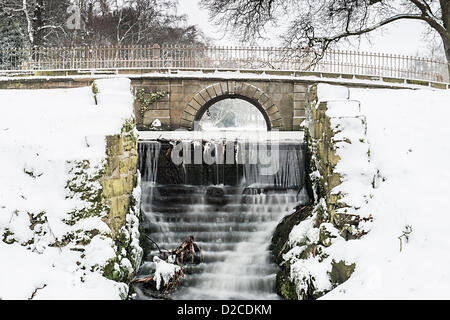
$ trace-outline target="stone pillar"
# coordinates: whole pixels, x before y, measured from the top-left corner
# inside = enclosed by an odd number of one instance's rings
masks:
[[[294,86],[294,98],[293,121],[293,130],[299,130],[306,117],[305,115],[306,105],[306,96],[307,86],[304,84],[299,83],[295,83]]]
[[[161,55],[161,50],[159,45],[158,44],[154,44],[152,50],[152,58],[153,62],[152,67],[160,68],[162,66]]]

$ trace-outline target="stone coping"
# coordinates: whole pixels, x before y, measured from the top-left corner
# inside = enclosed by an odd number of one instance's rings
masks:
[[[138,140],[142,142],[147,141],[162,141],[160,140],[177,141],[184,140],[188,141],[197,140],[219,140],[228,139],[226,140],[262,141],[299,142],[304,142],[304,131],[273,131],[265,132],[249,131],[245,132],[239,131],[191,131],[177,130],[175,131],[139,131],[138,136]]]
[[[333,73],[319,72],[307,72],[275,70],[250,70],[244,69],[240,70],[224,69],[179,69],[168,68],[164,69],[114,69],[92,70],[60,70],[17,72],[0,72],[0,88],[5,88],[4,83],[43,83],[47,82],[68,83],[86,82],[101,78],[118,77],[126,77],[134,80],[157,79],[163,80],[168,79],[240,80],[257,81],[277,81],[307,83],[311,83],[324,82],[338,84],[344,84],[348,86],[386,88],[406,88],[415,89],[427,87],[437,89],[450,89],[449,83],[401,78]]]

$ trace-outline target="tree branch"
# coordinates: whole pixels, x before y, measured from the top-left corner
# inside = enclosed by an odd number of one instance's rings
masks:
[[[450,27],[450,1],[448,0],[440,0],[440,4],[442,12],[442,18],[444,27],[447,29]]]
[[[430,16],[428,12],[430,10],[431,12],[431,8],[429,8],[428,4],[425,3],[425,4],[418,0],[409,0],[420,9],[422,13],[421,18],[425,21],[441,35],[442,35],[450,39],[450,33],[446,30],[447,29],[443,26],[436,20],[431,16]],[[432,11],[431,14],[433,15]]]
[[[334,42],[346,37],[364,35],[362,34],[368,33],[383,26],[402,19],[424,20],[422,16],[421,15],[409,14],[400,14],[386,19],[372,26],[359,30],[351,31],[347,31],[338,35],[331,37],[325,37],[320,40],[322,40],[329,43]]]

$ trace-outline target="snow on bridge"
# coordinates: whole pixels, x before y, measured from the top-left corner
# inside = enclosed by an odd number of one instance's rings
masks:
[[[152,124],[156,120],[162,124],[161,129],[169,131],[180,129],[194,130],[194,122],[201,120],[206,110],[214,104],[226,99],[238,99],[247,101],[258,109],[264,117],[268,130],[291,131],[299,130],[305,118],[305,108],[307,100],[307,87],[315,83],[324,83],[341,84],[352,87],[379,88],[412,88],[447,89],[450,84],[434,82],[371,76],[354,76],[348,77],[343,74],[334,74],[318,73],[314,75],[306,75],[302,72],[297,72],[274,70],[247,70],[229,71],[209,69],[194,70],[171,69],[147,70],[129,69],[107,74],[102,71],[96,71],[91,74],[83,74],[81,70],[75,72],[63,71],[54,71],[43,73],[39,76],[19,77],[0,77],[0,89],[23,89],[68,88],[90,86],[95,79],[123,77],[131,79],[132,85],[136,99],[135,112],[139,130],[149,130]],[[142,111],[138,93],[142,90],[146,93],[162,91],[165,95]]]
[[[303,72],[305,75],[332,74],[371,76],[429,81],[434,82],[449,83],[449,66],[447,62],[433,60],[427,58],[388,54],[351,51],[337,51],[329,50],[324,53],[306,49],[263,47],[188,46],[170,45],[160,46],[156,44],[150,45],[91,47],[55,47],[51,48],[43,47],[13,49],[15,48],[0,48],[0,70],[7,72],[30,72],[56,70],[64,71],[71,70],[82,70],[86,71],[101,70],[147,70],[170,69],[198,70],[203,69],[238,70],[270,70]]]
[[[194,129],[194,125],[211,105],[225,99],[240,99],[249,102],[259,110],[266,121],[268,130],[278,130],[287,131],[298,130],[305,119],[306,92],[309,85],[319,82],[324,82],[358,87],[399,88],[429,87],[443,89],[449,89],[448,63],[423,58],[362,52],[328,51],[320,60],[316,59],[319,53],[311,51],[280,48],[238,47],[215,47],[161,46],[148,46],[96,47],[18,49],[0,48],[0,89],[29,88],[65,88],[87,86],[99,78],[123,76],[131,79],[135,97],[142,90],[147,93],[156,91],[165,93],[164,97],[141,112],[141,102],[137,99],[135,109],[139,130],[147,130],[155,120],[161,123],[164,130]]]

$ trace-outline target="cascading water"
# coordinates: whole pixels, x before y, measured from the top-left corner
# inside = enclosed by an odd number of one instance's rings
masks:
[[[158,163],[161,146],[160,142],[153,142],[148,143],[139,145],[139,168],[142,176],[142,180],[148,182],[152,183],[156,182],[156,180],[158,169]]]
[[[276,299],[275,282],[277,267],[274,263],[270,248],[272,235],[276,227],[283,217],[291,213],[299,205],[307,203],[308,199],[304,186],[304,153],[302,144],[280,144],[277,172],[270,176],[260,175],[260,164],[247,160],[233,166],[216,164],[208,166],[203,165],[181,166],[178,175],[170,175],[170,179],[176,176],[179,183],[169,183],[164,157],[169,149],[157,142],[145,142],[140,144],[140,161],[142,176],[142,210],[144,214],[144,228],[150,237],[162,248],[175,249],[188,237],[192,235],[202,251],[203,259],[200,264],[188,264],[183,268],[186,276],[180,288],[172,295],[172,299],[246,299],[257,300]],[[159,253],[155,250],[148,254],[139,272],[140,276],[152,274],[154,270],[153,257]],[[238,142],[236,146],[236,159],[243,150],[250,158],[255,144],[246,144]],[[150,293],[139,287],[136,294],[138,299],[150,298]]]

